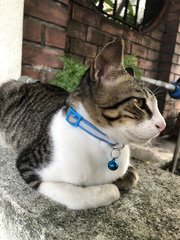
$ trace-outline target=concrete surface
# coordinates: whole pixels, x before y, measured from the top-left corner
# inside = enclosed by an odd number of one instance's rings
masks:
[[[175,146],[177,138],[172,138],[167,135],[168,136],[159,137],[144,145],[131,144],[131,156],[140,160],[151,163],[155,166],[161,166],[168,162],[172,161]]]
[[[180,178],[176,175],[170,173],[154,166],[148,161],[136,161],[135,164],[138,170],[140,177],[140,182],[136,188],[127,193],[122,193],[121,199],[110,206],[101,208],[83,211],[75,211],[69,210],[44,197],[38,193],[32,190],[24,183],[15,167],[15,159],[16,155],[11,151],[0,146],[0,236],[0,240],[71,240],[110,240],[168,240],[176,240],[180,239]]]

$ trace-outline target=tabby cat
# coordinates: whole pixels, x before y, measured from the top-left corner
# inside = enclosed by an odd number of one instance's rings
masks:
[[[165,122],[158,109],[156,99],[150,90],[142,87],[139,82],[126,72],[123,66],[123,52],[124,48],[122,40],[115,40],[105,45],[95,59],[93,66],[86,71],[78,87],[73,93],[69,94],[64,90],[48,84],[43,84],[39,82],[25,83],[18,81],[11,81],[4,84],[0,87],[0,126],[1,138],[18,153],[17,162],[17,167],[23,179],[34,189],[71,209],[85,209],[106,206],[120,198],[120,189],[129,189],[135,186],[138,180],[138,175],[129,162],[130,154],[128,143],[132,142],[143,143],[157,136],[165,127]]]

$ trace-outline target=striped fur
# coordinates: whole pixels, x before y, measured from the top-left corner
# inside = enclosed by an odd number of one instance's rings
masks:
[[[8,145],[12,146],[14,150],[18,153],[17,163],[16,165],[22,177],[30,186],[58,202],[65,205],[69,208],[78,209],[85,209],[108,205],[119,198],[119,189],[129,189],[136,185],[138,180],[138,176],[133,168],[129,164],[129,153],[128,142],[144,142],[156,136],[164,129],[165,125],[164,121],[158,109],[156,100],[154,95],[131,76],[126,71],[123,66],[123,45],[122,41],[114,41],[106,45],[97,56],[93,65],[87,71],[84,75],[79,85],[75,91],[69,95],[66,91],[51,85],[34,82],[25,83],[16,81],[11,81],[5,84],[0,87],[0,135]],[[119,162],[120,168],[116,171],[112,171],[108,170],[107,165],[111,148],[92,138],[81,132],[77,129],[73,129],[65,120],[65,115],[69,106],[73,107],[88,120],[105,132],[112,141],[126,145],[117,160]]]

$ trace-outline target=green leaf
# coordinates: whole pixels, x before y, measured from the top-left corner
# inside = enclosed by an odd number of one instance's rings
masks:
[[[113,9],[114,4],[112,0],[105,0],[104,3],[105,3],[111,7]]]
[[[87,68],[82,64],[76,61],[72,58],[66,57],[62,57],[58,58],[62,61],[63,61],[64,65],[63,70],[58,70],[51,81],[50,80],[50,84],[52,84],[62,88],[69,92],[71,92],[76,88],[80,81]]]
[[[134,71],[135,77],[138,79],[140,79],[141,75],[141,72],[139,68],[138,67],[138,61],[137,57],[136,57],[132,55],[125,55],[124,60],[124,67],[127,68],[129,67],[133,69]]]
[[[111,8],[106,8],[108,9],[104,9],[104,10],[106,13],[111,12],[114,10]]]

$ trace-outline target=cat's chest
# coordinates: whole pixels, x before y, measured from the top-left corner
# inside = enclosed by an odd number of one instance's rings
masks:
[[[52,144],[53,148],[50,164],[40,171],[40,175],[44,181],[56,181],[67,182],[85,186],[90,185],[101,184],[111,182],[122,176],[126,172],[129,162],[129,148],[126,146],[121,152],[118,162],[119,167],[117,170],[113,171],[108,168],[108,163],[111,159],[110,153],[112,149],[108,145],[97,140],[83,132],[81,129],[75,128],[69,125],[64,119],[59,117],[58,120],[54,119],[50,132],[52,140]]]

